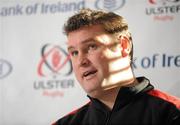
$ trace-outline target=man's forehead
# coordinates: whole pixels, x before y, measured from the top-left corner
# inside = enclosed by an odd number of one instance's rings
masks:
[[[95,36],[102,33],[105,33],[105,31],[101,25],[94,25],[92,26],[86,26],[71,32],[69,32],[68,37],[67,35],[68,39],[74,38],[75,36],[75,39],[77,35],[79,37],[80,36],[84,37]]]
[[[93,38],[90,38],[85,40],[83,41],[82,41],[78,44],[67,44],[68,46],[68,50],[73,49],[79,46],[81,46],[85,44],[87,44],[91,42],[95,42],[97,41]]]

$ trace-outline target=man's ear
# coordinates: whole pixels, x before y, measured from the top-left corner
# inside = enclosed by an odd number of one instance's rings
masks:
[[[131,43],[127,37],[125,36],[121,36],[120,39],[120,43],[122,50],[121,48],[122,57],[125,57],[129,55],[132,47]]]

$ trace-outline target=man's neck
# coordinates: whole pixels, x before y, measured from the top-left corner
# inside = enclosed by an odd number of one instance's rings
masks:
[[[97,99],[98,99],[104,104],[111,110],[113,109],[116,99],[120,89],[121,89],[121,86],[113,88],[112,88],[108,90],[106,90],[102,93],[101,94]],[[138,80],[137,82],[136,78],[134,78],[133,81],[132,81],[126,85],[126,86],[130,87],[135,85],[138,84]]]
[[[120,89],[120,87],[116,88],[115,88],[108,90],[106,90],[105,94],[101,94],[103,95],[98,98],[103,104],[104,104],[111,110],[112,110],[116,100],[118,93]]]

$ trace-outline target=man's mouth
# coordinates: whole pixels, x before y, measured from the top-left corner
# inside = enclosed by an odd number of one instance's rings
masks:
[[[92,71],[87,71],[83,73],[83,77],[85,77],[85,78],[93,75],[98,71],[96,70],[90,70]]]

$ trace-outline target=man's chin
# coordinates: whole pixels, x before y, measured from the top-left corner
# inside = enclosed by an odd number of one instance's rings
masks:
[[[103,92],[104,91],[103,88],[99,88],[99,89],[92,90],[87,92],[87,94],[91,97],[95,98],[99,98]]]

